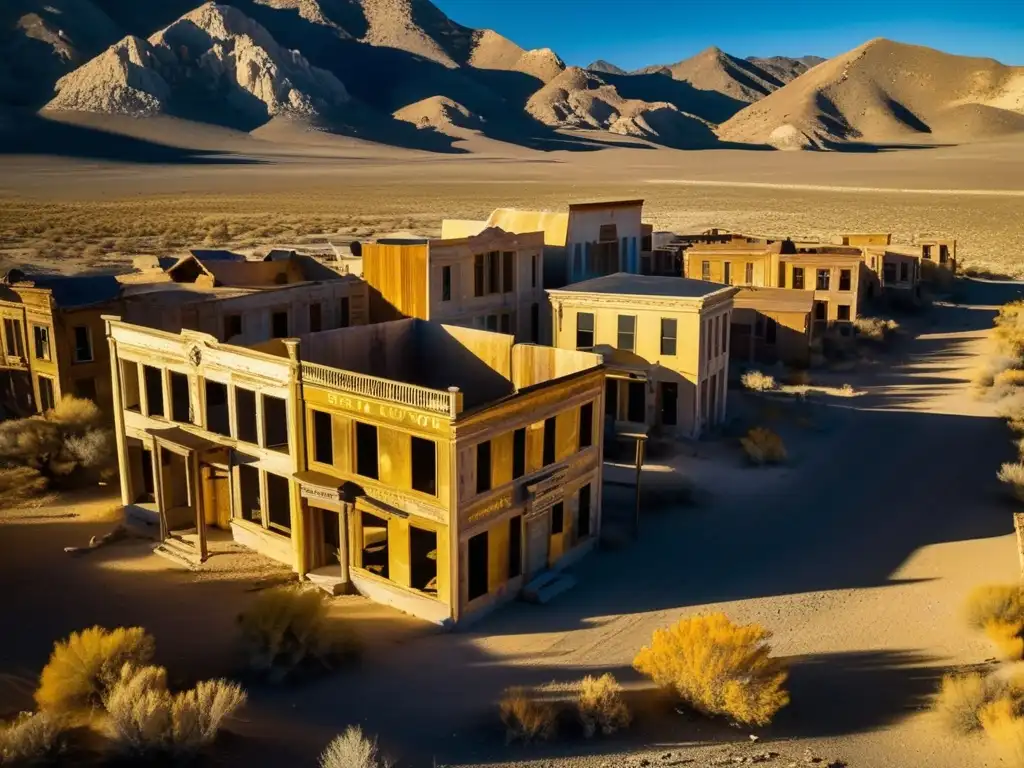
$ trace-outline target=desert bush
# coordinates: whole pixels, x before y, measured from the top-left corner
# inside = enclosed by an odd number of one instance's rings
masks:
[[[100,706],[110,686],[119,681],[122,668],[127,664],[143,666],[150,660],[154,652],[154,638],[138,627],[109,630],[97,626],[71,634],[67,641],[57,642],[47,664],[42,671],[39,687],[34,696],[41,710],[57,712],[87,709]]]
[[[783,661],[771,656],[770,632],[755,624],[735,625],[722,613],[688,617],[665,629],[655,631],[650,645],[641,648],[634,661],[634,667],[661,687],[672,690],[690,707],[708,715],[724,715],[744,725],[764,725],[770,722],[776,713],[790,702],[785,686],[788,673]]]
[[[553,703],[539,699],[522,687],[512,687],[505,691],[499,703],[500,718],[506,729],[506,742],[510,743],[518,739],[527,743],[548,740],[556,734],[558,722],[558,709]]]
[[[752,370],[744,373],[741,377],[741,383],[748,390],[760,392],[775,390],[777,386],[776,382],[773,376],[756,370]]]
[[[1020,715],[1020,703],[1008,697],[1001,697],[984,705],[980,712],[979,719],[984,732],[995,744],[1009,764],[1017,767],[1024,766],[1024,719]]]
[[[1001,307],[994,322],[995,326],[993,337],[1002,352],[1017,359],[1024,357],[1024,301],[1015,301]]]
[[[1002,657],[1009,660],[1021,660],[1024,656],[1024,621],[1008,622],[993,620],[984,625],[984,631]]]
[[[1006,486],[1008,491],[1018,500],[1024,501],[1024,462],[1019,461],[1004,463],[997,474],[998,479]]]
[[[993,385],[998,389],[1006,389],[1024,387],[1024,370],[1017,368],[1007,368],[995,374],[993,380]]]
[[[0,766],[23,766],[40,764],[53,760],[64,749],[64,728],[61,718],[47,713],[32,713],[24,712],[12,721],[6,723],[0,722]]]
[[[577,711],[586,737],[591,738],[599,731],[605,735],[611,735],[617,731],[628,727],[632,719],[631,712],[623,699],[621,687],[610,673],[605,673],[599,677],[585,676],[580,683],[576,701]]]
[[[859,338],[874,342],[884,342],[899,330],[899,324],[895,320],[873,317],[858,317],[852,323]]]
[[[982,629],[992,621],[1011,623],[1018,621],[1024,616],[1024,592],[1019,585],[980,585],[972,590],[965,603],[964,616],[969,626],[976,629]]]
[[[342,659],[357,652],[358,648],[346,625],[328,621],[328,600],[324,593],[313,587],[283,586],[263,591],[248,609],[239,616],[242,644],[249,668],[275,682],[281,682],[309,668],[331,669]]]
[[[378,748],[376,739],[371,739],[367,737],[359,726],[349,726],[343,733],[333,739],[320,757],[319,764],[321,768],[389,768],[393,764],[381,755]]]
[[[740,438],[741,445],[749,460],[754,464],[758,465],[782,463],[788,458],[784,443],[779,435],[771,430],[763,427],[757,427],[750,430],[745,437]]]
[[[847,397],[851,397],[855,395],[856,391],[852,385],[848,383],[845,383],[839,388],[838,393],[842,396]]]
[[[37,503],[43,503],[46,498],[46,491],[48,487],[48,480],[40,474],[38,470],[30,467],[11,467],[9,468],[0,468],[0,510],[11,510]]]
[[[962,674],[948,674],[943,677],[939,691],[934,702],[934,708],[947,728],[955,733],[966,734],[977,730],[982,727],[981,718],[982,709],[989,703],[1001,697],[1004,693],[1006,686],[996,678],[973,672]]]

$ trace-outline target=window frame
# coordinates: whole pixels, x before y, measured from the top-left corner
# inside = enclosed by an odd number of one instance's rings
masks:
[[[831,290],[831,269],[827,268],[816,268],[816,286],[815,290],[826,291]]]
[[[452,271],[451,265],[443,265],[441,268],[441,301],[446,302],[451,301],[451,293],[452,283],[451,279]]]
[[[88,325],[77,325],[72,327],[72,334],[74,343],[72,347],[72,364],[85,364],[95,362],[95,351],[92,336],[92,328]],[[84,331],[88,350],[88,357],[83,357],[79,355],[81,348],[79,345],[78,332],[80,330]]]
[[[848,291],[852,290],[852,269],[840,269],[839,280],[839,291]]]
[[[660,319],[660,331],[661,335],[660,344],[660,352],[662,356],[675,356],[677,353],[677,346],[678,322],[676,318],[663,318]],[[666,333],[669,329],[671,333]]]
[[[50,331],[50,326],[40,324],[32,323],[33,335],[33,353],[36,360],[45,361],[47,362],[52,361],[52,350],[51,341],[52,335]],[[40,355],[40,347],[41,344],[45,347],[44,354]],[[46,337],[41,340],[39,336],[40,332]]]
[[[313,459],[314,463],[330,466],[334,465],[334,453],[333,414],[327,411],[311,408],[311,414],[310,423],[313,441]],[[329,455],[329,460],[324,460],[325,454],[320,452],[323,447]],[[322,445],[321,439],[322,435],[327,435]],[[321,429],[326,426],[326,433]],[[325,417],[327,423],[322,423]]]
[[[635,353],[636,347],[636,341],[637,315],[631,315],[619,314],[617,317],[617,348]],[[630,321],[631,328],[627,331],[623,330],[623,320]],[[629,336],[629,346],[623,345],[624,336]]]
[[[804,267],[800,267],[794,266],[792,269],[792,282],[794,290],[805,290],[805,276]]]
[[[576,349],[589,349],[595,347],[596,337],[596,318],[594,313],[590,312],[576,312]],[[581,318],[589,318],[590,329],[581,329],[580,324]],[[581,344],[581,333],[585,334],[589,332],[590,340],[590,344]]]
[[[701,266],[701,279],[705,281],[710,281],[711,277],[711,270],[710,265],[712,263],[708,260],[703,260]]]

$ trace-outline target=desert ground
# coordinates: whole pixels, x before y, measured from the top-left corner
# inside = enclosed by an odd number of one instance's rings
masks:
[[[218,749],[225,764],[310,766],[329,739],[349,723],[360,723],[406,766],[550,766],[578,768],[619,765],[720,765],[771,752],[766,765],[783,766],[812,760],[858,768],[960,768],[999,764],[983,737],[952,737],[941,728],[927,706],[943,672],[989,661],[993,652],[984,637],[966,628],[959,613],[966,593],[980,583],[1013,581],[1019,574],[1010,505],[1000,491],[995,471],[1014,451],[992,403],[973,397],[968,380],[983,353],[996,305],[1024,295],[1024,284],[967,281],[959,304],[941,304],[904,322],[905,336],[871,366],[823,375],[822,384],[852,383],[855,396],[810,395],[797,426],[778,424],[791,446],[792,462],[782,469],[743,468],[731,439],[722,438],[661,462],[685,474],[697,488],[697,504],[644,509],[639,540],[626,547],[597,553],[574,568],[580,585],[545,607],[515,603],[466,630],[445,634],[356,598],[338,598],[336,615],[352,617],[368,648],[362,662],[317,682],[287,689],[250,688],[250,705]],[[242,555],[211,559],[207,572],[187,573],[152,555],[144,542],[120,543],[74,558],[61,550],[108,528],[113,496],[101,489],[95,494],[0,518],[0,583],[19,629],[0,638],[0,712],[24,706],[53,639],[90,624],[141,624],[156,635],[159,661],[181,682],[232,672],[234,617],[259,588],[284,576],[279,570]],[[631,659],[655,630],[687,614],[721,608],[737,621],[756,621],[773,630],[775,652],[790,659],[792,703],[751,743],[748,731],[680,716],[659,703],[631,668]],[[632,731],[608,739],[505,747],[495,703],[505,686],[563,683],[609,669],[625,684],[639,718]],[[629,515],[628,500],[607,489],[606,516]]]

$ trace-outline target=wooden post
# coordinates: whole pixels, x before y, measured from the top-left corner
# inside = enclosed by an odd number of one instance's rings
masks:
[[[1024,513],[1014,513],[1014,524],[1016,535],[1019,560],[1021,571],[1021,580],[1024,581]]]
[[[646,436],[638,435],[636,441],[636,481],[635,502],[634,533],[635,537],[639,539],[641,495],[641,479],[644,454],[644,445],[646,440]]]

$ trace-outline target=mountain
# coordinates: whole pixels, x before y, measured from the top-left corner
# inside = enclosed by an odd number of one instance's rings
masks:
[[[598,59],[590,64],[585,68],[589,71],[606,74],[624,75],[628,73],[619,67],[609,62],[602,59]]]
[[[484,126],[479,117],[462,105],[444,97],[431,97],[399,109],[393,114],[394,118],[411,124],[420,129],[429,129],[445,135],[460,137],[465,133],[459,129],[479,130]]]
[[[818,56],[809,55],[796,58],[782,56],[762,57],[747,57],[746,60],[764,71],[769,73],[783,83],[788,83],[811,68],[827,60]]]
[[[816,66],[782,88],[737,113],[719,127],[719,136],[728,141],[764,144],[785,148],[840,148],[848,143],[967,142],[1024,130],[1024,67],[1007,67],[991,59],[956,56],[924,47],[877,39]]]
[[[656,66],[654,70],[667,74],[674,79],[689,83],[699,90],[714,91],[746,103],[753,103],[781,87],[797,75],[786,76],[784,68],[773,65],[765,67],[754,61],[737,58],[716,47],[710,47],[692,57],[667,66]]]

